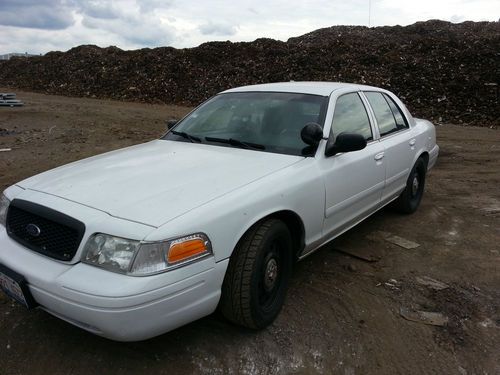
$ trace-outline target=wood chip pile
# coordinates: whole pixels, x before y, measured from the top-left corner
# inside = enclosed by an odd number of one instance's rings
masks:
[[[42,57],[16,58],[0,62],[0,86],[64,95],[194,105],[222,90],[236,86],[266,82],[313,80],[353,82],[385,87],[400,96],[415,116],[427,118],[437,122],[446,122],[485,126],[500,126],[500,103],[498,88],[500,81],[500,22],[467,22],[456,24],[440,21],[428,21],[406,26],[368,28],[364,27],[337,26],[323,29],[283,42],[270,39],[260,39],[246,43],[212,42],[188,49],[177,49],[169,47],[125,51],[115,47],[101,48],[89,45],[76,47],[66,52],[51,52]]]

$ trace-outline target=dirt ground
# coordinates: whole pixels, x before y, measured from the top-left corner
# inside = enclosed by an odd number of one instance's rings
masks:
[[[384,209],[296,266],[284,309],[275,323],[263,331],[253,332],[229,324],[216,314],[149,341],[136,343],[116,343],[93,335],[40,311],[28,311],[4,297],[0,297],[0,374],[108,374],[112,373],[199,374],[441,374],[500,374],[500,156],[500,129],[479,128],[444,125],[437,128],[441,153],[436,167],[428,176],[424,199],[418,213],[404,217]],[[78,99],[17,92],[26,105],[21,108],[0,108],[0,149],[9,148],[13,150],[0,152],[0,189],[26,177],[77,159],[152,139],[164,133],[166,118],[182,116],[189,108],[85,99]],[[416,311],[435,312],[434,322],[443,326],[424,324]],[[418,243],[419,247],[408,249],[397,245],[398,237]]]

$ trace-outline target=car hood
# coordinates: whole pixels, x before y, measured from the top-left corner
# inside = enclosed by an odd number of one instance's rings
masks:
[[[103,154],[69,164],[34,176],[19,183],[21,187],[42,192],[80,203],[105,212],[113,216],[157,227],[197,207],[276,171],[302,160],[302,157],[218,146],[163,140],[157,140],[151,142]]]

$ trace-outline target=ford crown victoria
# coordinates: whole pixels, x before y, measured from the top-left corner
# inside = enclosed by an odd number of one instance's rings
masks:
[[[428,121],[413,118],[401,101],[391,92],[373,87],[340,83],[314,82],[292,82],[241,87],[225,91],[208,100],[172,126],[161,139],[92,157],[45,172],[10,186],[0,198],[0,287],[8,295],[29,308],[40,308],[85,330],[118,341],[138,341],[161,334],[212,313],[218,308],[232,322],[254,329],[266,327],[277,317],[284,302],[293,264],[389,203],[402,213],[414,213],[421,201],[427,172],[434,166],[438,155],[434,126]]]

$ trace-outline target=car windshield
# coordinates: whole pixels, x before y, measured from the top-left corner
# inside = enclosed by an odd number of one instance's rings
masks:
[[[259,92],[239,92],[220,94],[207,101],[187,116],[162,138],[164,139],[196,143],[197,142],[220,146],[243,148],[259,151],[308,156],[314,154],[315,150],[302,141],[300,134],[303,127],[307,124],[313,122],[323,127],[328,98],[323,96],[295,93]]]

